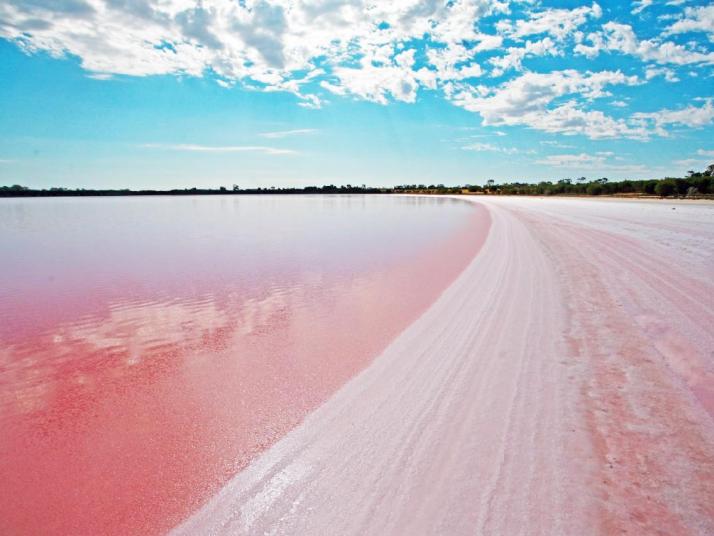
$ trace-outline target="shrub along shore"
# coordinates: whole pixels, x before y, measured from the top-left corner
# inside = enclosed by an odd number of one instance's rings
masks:
[[[536,183],[518,182],[497,183],[493,180],[487,181],[485,185],[461,185],[455,186],[414,184],[389,187],[378,187],[343,185],[308,186],[300,188],[255,188],[243,189],[236,185],[231,188],[222,187],[214,189],[194,188],[163,190],[98,189],[72,189],[57,187],[46,189],[34,189],[20,185],[0,186],[0,197],[52,197],[75,196],[124,196],[147,195],[227,195],[276,194],[335,194],[374,193],[378,194],[401,193],[440,194],[521,195],[621,196],[626,197],[667,197],[714,198],[714,163],[701,172],[690,172],[686,178],[674,178],[610,181],[606,178],[592,180],[582,177],[575,179],[563,179],[556,182],[544,181]]]

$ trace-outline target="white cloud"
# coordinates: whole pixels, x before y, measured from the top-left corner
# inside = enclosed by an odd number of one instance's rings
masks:
[[[573,9],[549,9],[532,13],[529,18],[510,22],[503,21],[498,25],[501,32],[510,36],[520,38],[533,35],[547,34],[558,40],[563,40],[568,36],[572,34],[589,19],[599,19],[602,15],[602,11],[599,5],[595,2],[589,7],[585,6]]]
[[[619,71],[582,72],[566,70],[547,73],[528,72],[495,88],[480,86],[460,86],[449,96],[454,104],[481,115],[485,126],[521,125],[546,132],[570,135],[581,134],[593,139],[617,138],[621,137],[644,140],[654,135],[668,136],[666,127],[671,125],[698,128],[710,124],[714,119],[714,107],[711,99],[706,99],[701,106],[691,105],[675,110],[665,109],[654,112],[639,112],[624,118],[612,117],[598,110],[586,109],[586,102],[611,95],[606,87],[616,85],[635,85],[642,82],[635,76],[628,76]]]
[[[710,6],[686,7],[684,11],[684,16],[673,24],[666,30],[665,34],[677,34],[689,32],[703,32],[707,34],[710,41],[714,42],[714,5],[708,5]]]
[[[663,127],[673,125],[683,126],[693,128],[700,128],[708,125],[714,122],[714,107],[711,99],[707,99],[702,106],[690,105],[677,110],[665,109],[655,112],[644,113],[639,112],[632,115],[632,120],[641,125],[651,124],[659,135],[666,136],[667,132]]]
[[[664,67],[647,67],[645,73],[645,77],[648,81],[661,75],[667,81],[672,83],[681,81],[680,80],[672,69]]]
[[[458,53],[464,58],[462,42],[469,41],[476,45],[467,56],[500,46],[503,38],[478,32],[475,23],[483,16],[506,11],[509,3],[489,0],[456,0],[447,3],[418,0],[383,2],[376,0],[353,0],[342,2],[331,0],[207,0],[197,3],[186,0],[164,0],[153,2],[118,0],[92,0],[38,1],[8,0],[0,4],[0,36],[14,41],[29,53],[44,50],[57,57],[70,54],[79,58],[84,69],[99,78],[114,75],[142,76],[164,74],[200,76],[211,71],[224,88],[240,82],[251,88],[292,92],[300,97],[302,107],[319,107],[322,101],[304,88],[319,75],[325,89],[337,93],[337,87],[363,98],[383,102],[390,98],[414,103],[419,87],[436,87],[434,74],[426,69],[413,71],[413,64],[399,53],[404,44],[428,34],[431,42],[443,48],[452,61]],[[453,61],[437,74],[444,80],[447,74],[457,80],[481,75],[477,62],[456,67]],[[334,68],[329,73],[317,68],[318,61]],[[349,63],[362,57],[360,65],[353,67]]]
[[[573,149],[576,147],[575,146],[552,140],[543,140],[539,142],[541,145],[559,148],[568,149]]]
[[[592,45],[580,43],[574,47],[574,51],[589,58],[593,58],[603,51],[612,52],[619,52],[638,57],[645,61],[653,61],[657,63],[682,65],[695,64],[714,64],[714,52],[701,52],[682,45],[667,41],[662,42],[654,39],[644,40],[639,39],[630,25],[613,22],[608,22],[602,26],[602,31],[588,34],[587,39]]]
[[[550,155],[544,158],[535,161],[535,163],[557,167],[581,167],[584,165],[591,165],[594,163],[601,163],[606,159],[602,156],[591,155],[584,153],[577,154],[568,154]]]
[[[496,68],[491,72],[492,76],[500,76],[505,72],[511,69],[522,71],[522,61],[528,56],[540,56],[549,55],[553,56],[562,54],[556,46],[555,42],[549,37],[546,37],[539,41],[527,41],[523,47],[511,47],[507,49],[507,54],[503,56],[496,56],[489,61]]]
[[[499,0],[277,0],[6,0],[0,3],[0,37],[15,41],[28,54],[43,50],[57,58],[68,54],[79,59],[88,76],[101,80],[123,75],[140,76],[171,74],[182,76],[209,76],[225,89],[240,85],[253,90],[290,92],[297,97],[299,107],[318,108],[334,96],[349,96],[384,104],[394,101],[416,103],[422,91],[439,91],[448,101],[480,115],[485,125],[519,125],[547,132],[596,138],[623,137],[645,139],[656,133],[664,135],[666,125],[699,125],[695,119],[667,122],[678,114],[707,115],[706,108],[669,110],[628,117],[598,109],[592,101],[611,95],[613,107],[624,107],[625,97],[611,94],[615,87],[642,83],[660,76],[672,83],[679,78],[671,66],[690,65],[691,70],[714,64],[714,53],[700,44],[638,38],[631,25],[611,21],[600,24],[604,12],[596,2],[569,9],[542,8],[540,2]],[[627,54],[644,62],[628,71],[581,72],[571,69],[529,73],[527,58],[540,58],[536,66],[573,52],[592,58],[603,52]],[[712,6],[685,8],[666,33],[703,32],[712,38]],[[498,15],[495,35],[490,25],[479,28],[482,18]],[[638,13],[652,4],[651,0],[639,0],[631,6]],[[287,151],[281,149],[257,146],[234,151]],[[511,77],[493,88],[493,75]],[[644,73],[643,78],[632,76],[633,71]]]
[[[432,74],[433,78],[433,84],[423,84],[429,87],[436,87],[436,80],[444,82],[454,80],[460,80],[467,78],[478,77],[482,75],[482,70],[480,66],[472,60],[473,52],[469,50],[461,44],[455,44],[446,48],[429,48],[427,51],[427,58],[430,66],[434,67],[434,72],[423,68],[422,72],[427,72]],[[462,66],[457,68],[457,64]]]
[[[706,160],[693,158],[687,159],[673,160],[674,164],[683,168],[687,168],[689,170],[695,170],[696,168],[700,168],[705,166],[709,163]]]
[[[316,133],[318,129],[307,128],[303,129],[297,129],[281,131],[277,131],[260,133],[259,136],[266,138],[272,139],[276,139],[288,137],[293,136],[297,136]]]
[[[610,152],[600,152],[593,155],[587,153],[550,155],[544,158],[536,160],[535,163],[556,168],[576,169],[582,172],[605,172],[610,171],[624,173],[640,174],[647,171],[647,166],[640,164],[616,164],[608,161],[614,154]]]
[[[653,0],[637,0],[633,2],[633,8],[631,11],[632,14],[638,14],[653,4]]]
[[[624,120],[611,118],[599,111],[586,111],[574,99],[554,106],[554,101],[567,97],[593,99],[610,95],[605,88],[610,85],[622,84],[631,85],[639,83],[637,77],[625,75],[618,71],[608,71],[581,73],[573,69],[548,73],[538,73],[528,72],[495,88],[475,87],[461,87],[450,97],[454,103],[466,109],[480,114],[485,125],[523,125],[548,132],[567,134],[582,134],[592,138],[626,137],[645,138],[648,134],[643,128],[629,126]]]
[[[463,151],[464,150],[479,152],[498,152],[506,154],[515,154],[519,152],[517,148],[509,148],[487,143],[473,143],[462,147]]]
[[[92,79],[104,81],[113,79],[115,77],[110,73],[90,73],[86,75],[87,77]]]
[[[708,157],[713,157],[714,159],[714,150],[707,150],[699,149],[697,152],[698,155]]]
[[[289,155],[298,154],[295,150],[263,146],[235,145],[237,146],[212,146],[193,144],[143,144],[141,147],[149,149],[155,149],[186,152],[219,153],[261,153],[269,155]]]
[[[479,42],[474,48],[474,52],[479,52],[497,49],[501,47],[503,42],[503,38],[499,35],[479,34],[478,38]]]
[[[411,103],[415,102],[419,85],[418,74],[408,68],[401,66],[376,66],[368,61],[363,61],[359,68],[335,68],[334,73],[340,82],[340,86],[347,92],[384,105],[388,104],[390,97],[401,101]]]

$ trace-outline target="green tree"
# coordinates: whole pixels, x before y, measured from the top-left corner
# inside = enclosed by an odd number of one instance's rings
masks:
[[[675,181],[671,179],[665,179],[658,182],[655,187],[655,193],[660,196],[663,197],[671,196],[676,190],[677,186]]]
[[[598,182],[593,182],[589,184],[588,185],[586,191],[587,195],[596,195],[594,196],[601,195],[603,192],[603,185]]]

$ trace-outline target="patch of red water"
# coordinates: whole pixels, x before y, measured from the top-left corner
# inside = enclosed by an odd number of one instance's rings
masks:
[[[285,434],[357,372],[364,368],[400,331],[419,316],[460,273],[485,241],[490,223],[487,210],[478,206],[465,224],[444,241],[425,247],[410,257],[355,274],[320,274],[293,287],[266,288],[246,299],[246,290],[223,281],[211,292],[203,290],[186,299],[159,298],[142,294],[141,285],[131,285],[130,298],[106,308],[101,316],[25,336],[16,335],[12,345],[0,347],[0,399],[2,434],[0,441],[0,533],[9,534],[156,534],[170,529],[192,512],[253,458]]]

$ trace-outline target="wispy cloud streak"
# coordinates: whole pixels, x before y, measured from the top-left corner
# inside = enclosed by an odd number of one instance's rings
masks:
[[[292,155],[299,153],[292,149],[279,148],[267,146],[239,145],[227,146],[212,146],[193,144],[143,144],[141,147],[149,149],[156,149],[186,152],[221,153],[260,153],[270,155]]]
[[[316,133],[318,129],[307,128],[303,129],[297,129],[281,131],[265,132],[258,135],[264,138],[275,139],[285,138],[286,137],[304,135]]]

